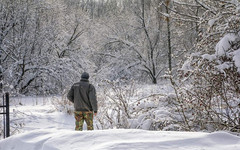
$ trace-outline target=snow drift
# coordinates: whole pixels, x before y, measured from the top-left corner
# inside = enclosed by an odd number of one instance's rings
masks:
[[[68,130],[46,129],[39,129],[41,130],[36,130],[22,134],[17,135],[0,141],[0,150],[86,150],[84,149],[93,150],[121,150],[125,149],[130,150],[143,150],[147,149],[156,150],[174,149],[183,150],[189,150],[187,149],[196,150],[240,150],[240,137],[235,136],[225,132],[206,133],[188,132],[155,131],[137,130],[126,130],[122,129],[116,130],[106,130],[84,131],[83,132]]]

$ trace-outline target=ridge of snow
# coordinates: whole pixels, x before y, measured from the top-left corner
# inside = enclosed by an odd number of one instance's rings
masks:
[[[184,150],[188,149],[221,150],[236,150],[240,149],[240,137],[235,136],[225,132],[204,133],[202,132],[184,132],[162,131],[151,131],[131,129],[118,129],[106,130],[84,131],[63,130],[51,129],[39,129],[41,130],[36,130],[22,134],[17,135],[0,141],[0,150],[27,150],[25,149],[34,150],[78,150],[84,149],[93,150],[121,150],[125,149],[132,150],[140,150],[149,149],[153,150],[166,149],[173,149]]]

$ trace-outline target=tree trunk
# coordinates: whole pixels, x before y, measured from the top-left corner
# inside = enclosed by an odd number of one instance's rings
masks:
[[[170,21],[169,16],[166,18],[167,24],[167,31],[168,35],[167,33],[168,39],[167,38],[168,42],[168,61],[169,71],[171,74],[172,70],[172,55],[171,40],[171,36]],[[166,0],[166,13],[169,15],[169,7],[168,9],[170,1],[171,0]]]

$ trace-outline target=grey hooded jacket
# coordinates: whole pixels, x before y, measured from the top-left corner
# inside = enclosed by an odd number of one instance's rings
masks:
[[[90,85],[88,79],[81,78],[80,82],[74,83],[67,95],[67,97],[70,101],[74,103],[75,112],[76,111],[94,111],[94,113],[97,113],[98,108],[97,105],[97,100],[95,87],[91,84]]]

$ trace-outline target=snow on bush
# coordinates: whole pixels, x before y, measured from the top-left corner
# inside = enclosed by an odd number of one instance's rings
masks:
[[[99,110],[97,118],[97,126],[99,129],[120,128],[126,128],[152,130],[177,130],[179,129],[177,124],[174,120],[175,117],[172,116],[172,111],[170,103],[171,99],[167,94],[161,94],[164,93],[161,88],[161,86],[151,85],[150,86],[144,85],[140,86],[133,83],[129,84],[122,84],[119,82],[115,82],[107,81],[103,84],[105,85],[105,89],[98,93]],[[169,92],[168,85],[163,89]],[[175,123],[177,125],[171,125]]]
[[[175,85],[176,100],[176,106],[177,110],[181,116],[182,125],[188,130],[208,130],[206,131],[224,130],[239,131],[240,127],[240,71],[240,35],[239,26],[240,24],[239,15],[232,15],[223,26],[225,33],[216,44],[214,52],[210,48],[208,52],[206,51],[215,43],[215,39],[207,37],[206,39],[209,38],[207,43],[203,42],[199,50],[201,50],[205,45],[205,50],[203,54],[197,55],[192,55],[183,66],[189,66],[187,67],[182,67],[180,75],[181,79],[179,83],[180,86]],[[218,31],[222,28],[216,27]]]
[[[97,88],[98,102],[99,107],[98,114],[95,120],[96,122],[96,129],[105,129],[124,128],[152,130],[177,130],[180,128],[174,120],[175,117],[172,114],[172,106],[171,102],[172,95],[161,94],[169,90],[169,84],[163,88],[155,85],[137,85],[133,83],[127,84],[116,81],[116,82],[106,80],[103,84],[104,86],[99,85]],[[67,113],[71,115],[74,110],[73,106],[66,98],[66,94],[61,97],[57,97],[52,100],[52,103],[58,111]]]
[[[215,54],[220,57],[222,56],[226,56],[232,45],[234,43],[238,41],[239,35],[234,33],[229,33],[225,35],[217,44],[215,50],[216,48],[216,52]]]
[[[233,59],[237,68],[238,68],[238,72],[240,73],[240,49],[239,49],[233,52]]]
[[[74,111],[74,107],[72,102],[70,102],[67,98],[67,92],[69,91],[65,90],[62,95],[60,98],[60,96],[56,96],[52,98],[51,102],[57,111],[62,112],[64,112],[70,115],[73,115]]]

